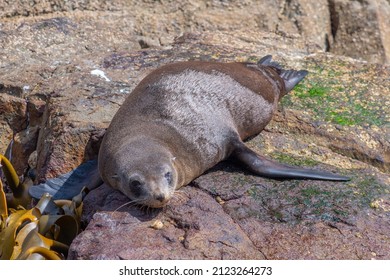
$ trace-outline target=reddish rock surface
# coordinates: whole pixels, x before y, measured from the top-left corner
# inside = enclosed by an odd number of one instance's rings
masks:
[[[306,80],[281,102],[280,110],[264,132],[247,143],[251,148],[278,161],[341,173],[353,178],[347,183],[308,181],[278,181],[255,177],[232,163],[222,163],[179,191],[170,205],[161,210],[144,209],[130,205],[117,209],[128,201],[124,196],[104,185],[90,192],[84,202],[84,231],[74,240],[68,257],[74,259],[304,259],[389,259],[390,205],[390,114],[390,70],[388,66],[345,57],[349,56],[373,62],[388,63],[388,1],[251,1],[239,2],[191,1],[177,2],[123,1],[47,1],[34,5],[27,1],[1,2],[0,8],[0,151],[9,155],[19,174],[25,176],[30,169],[37,173],[36,183],[67,172],[83,162],[96,156],[104,130],[124,99],[147,73],[161,65],[174,61],[193,60],[254,61],[269,53],[285,67],[309,70]],[[154,221],[160,221],[161,230],[152,227]],[[370,23],[359,20],[367,15]],[[323,50],[345,55],[339,57]]]

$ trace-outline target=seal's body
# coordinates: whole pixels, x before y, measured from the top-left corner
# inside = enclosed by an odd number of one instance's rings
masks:
[[[219,162],[233,156],[253,172],[259,175],[277,178],[309,178],[329,180],[347,180],[347,178],[330,173],[286,166],[268,160],[250,150],[242,141],[261,132],[271,119],[280,98],[295,86],[307,73],[306,71],[284,70],[276,63],[271,61],[271,56],[266,56],[257,63],[182,62],[166,65],[156,70],[143,79],[125,101],[114,117],[104,137],[99,154],[99,171],[103,181],[122,192],[136,202],[153,207],[161,207],[165,205],[176,189],[188,183]]]

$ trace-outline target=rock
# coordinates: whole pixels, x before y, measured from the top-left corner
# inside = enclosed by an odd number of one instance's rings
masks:
[[[16,134],[13,139],[12,145],[10,145],[9,151],[5,154],[11,155],[11,162],[17,174],[25,174],[29,166],[28,164],[28,160],[31,154],[36,150],[36,146],[38,138],[39,128],[36,126],[29,126],[28,128]]]
[[[0,150],[4,153],[12,139],[13,135],[21,131],[26,128],[27,115],[26,112],[26,101],[20,97],[19,88],[7,85],[2,84],[0,83],[0,113],[1,111],[0,120]]]
[[[108,186],[104,185],[92,193],[85,202],[86,209],[100,208],[99,212],[94,215],[86,230],[72,243],[69,255],[69,259],[238,259],[264,259],[263,254],[255,248],[251,241],[223,210],[221,206],[205,193],[194,188],[185,188],[181,196],[170,204],[165,211],[144,211],[137,207],[125,206],[113,212],[117,208],[126,204],[126,198],[121,194],[113,191]],[[153,226],[155,221],[159,221],[162,225],[159,230]],[[106,246],[105,240],[109,240],[110,245]],[[124,242],[128,243],[125,247]]]
[[[5,153],[9,158],[15,169],[18,174],[26,174],[29,166],[28,161],[31,154],[36,150],[39,132],[41,123],[41,119],[45,105],[45,102],[36,96],[31,96],[25,100],[19,99],[20,103],[24,106],[20,106],[19,110],[25,110],[25,112],[18,111],[15,115],[19,115],[23,116],[20,121],[20,125],[16,125],[11,122],[10,123],[11,128],[16,130],[8,135],[12,137],[7,141],[9,144]]]
[[[315,43],[324,51],[328,50],[329,46],[333,43],[333,39],[331,31],[331,18],[327,0],[313,1],[293,0],[291,1],[280,1],[278,15],[279,20],[274,27],[269,27],[268,30],[291,36],[291,34],[298,34],[309,41]],[[272,17],[268,13],[266,17]]]
[[[7,122],[1,117],[2,125],[7,133],[1,134],[3,145],[2,152],[4,153],[13,136],[12,129],[16,133],[26,128],[28,121],[30,126],[41,125],[37,144],[38,159],[37,170],[38,174],[37,182],[49,177],[54,177],[69,171],[93,154],[86,157],[84,149],[90,138],[96,131],[107,126],[114,112],[107,115],[107,110],[115,110],[123,99],[128,86],[121,81],[122,77],[118,77],[115,86],[105,87],[105,81],[91,74],[93,70],[99,67],[100,59],[90,53],[89,45],[97,47],[103,45],[106,51],[107,43],[93,42],[98,36],[84,37],[84,30],[93,27],[79,27],[72,19],[61,18],[49,18],[33,19],[22,24],[19,28],[11,23],[6,30],[7,35],[10,40],[0,37],[2,44],[8,52],[3,55],[2,66],[7,69],[1,77],[3,91],[10,92],[4,98],[1,94],[1,106],[11,107],[6,112],[11,111],[5,117],[10,121],[12,110],[19,110],[12,122]],[[84,112],[79,108],[85,108],[90,105],[94,95],[101,99],[89,112]],[[11,106],[7,99],[18,100],[22,105]],[[75,50],[84,45],[82,51],[68,52],[72,49]],[[112,98],[101,95],[112,91]],[[14,92],[25,99],[9,95]],[[111,28],[99,31],[112,33]],[[83,145],[74,147],[72,143],[79,143]],[[14,48],[22,50],[15,54]],[[117,38],[127,37],[122,34]],[[57,57],[55,62],[50,57]],[[90,24],[94,25],[93,21],[85,24]],[[130,49],[134,46],[127,44]],[[104,107],[108,104],[114,106]],[[24,39],[24,44],[19,43]],[[108,35],[101,38],[109,38]],[[101,58],[105,56],[104,51]],[[26,103],[28,110],[26,114]],[[10,123],[11,127],[5,124]]]
[[[49,13],[70,11],[79,10],[118,10],[119,7],[117,5],[122,1],[98,1],[88,0],[84,1],[72,0],[62,1],[46,0],[37,2],[33,1],[28,1],[18,0],[10,2],[6,1],[0,3],[0,17],[30,16]]]
[[[376,62],[389,62],[390,42],[389,27],[390,3],[386,0],[368,0],[364,1],[328,0],[311,1],[303,0],[283,0],[273,1],[269,0],[257,1],[253,0],[241,1],[208,1],[204,0],[192,1],[173,1],[151,2],[142,0],[126,1],[121,0],[109,1],[59,1],[45,0],[38,3],[22,1],[0,2],[0,18],[11,18],[19,16],[44,16],[56,13],[60,17],[44,20],[33,25],[36,30],[53,29],[65,34],[73,33],[79,23],[84,26],[83,22],[70,22],[69,18],[89,18],[85,11],[91,11],[102,16],[106,26],[116,26],[111,31],[127,31],[124,37],[111,36],[105,37],[101,29],[90,36],[96,35],[97,41],[107,38],[132,38],[132,45],[137,48],[143,48],[159,46],[169,46],[172,42],[174,37],[185,32],[220,31],[231,31],[240,34],[245,34],[247,30],[259,30],[275,32],[287,36],[301,36],[316,44],[323,50]],[[117,49],[127,42],[119,40],[115,40],[108,44]],[[86,44],[86,49],[97,48],[98,44]],[[52,34],[53,38],[52,42],[59,42],[58,34]],[[6,29],[0,34],[8,34]],[[98,29],[105,28],[98,25]],[[24,28],[23,22],[20,31]],[[93,33],[94,29],[88,31]]]
[[[291,94],[283,98],[278,114],[261,134],[247,143],[251,148],[278,161],[341,173],[353,177],[350,183],[310,181],[276,181],[253,176],[230,162],[220,164],[179,191],[170,205],[162,210],[141,209],[132,205],[120,207],[128,202],[124,196],[104,185],[88,194],[84,203],[84,229],[71,246],[69,259],[140,259],[220,259],[367,259],[371,258],[388,259],[389,206],[390,164],[389,67],[322,52],[338,45],[347,23],[340,23],[338,32],[334,33],[336,12],[341,14],[350,2],[333,1],[327,14],[327,1],[247,1],[243,2],[193,1],[183,2],[184,10],[174,1],[165,2],[135,1],[130,4],[120,0],[112,2],[44,1],[34,7],[27,2],[14,2],[4,7],[0,27],[0,85],[0,147],[2,154],[12,142],[14,159],[22,162],[18,168],[23,174],[28,162],[37,172],[37,182],[66,173],[83,162],[96,157],[102,136],[111,119],[125,98],[142,78],[153,69],[170,62],[188,60],[254,61],[267,54],[272,54],[283,66],[309,70],[309,75]],[[384,3],[383,10],[375,9],[369,27],[386,25],[380,14],[387,11]],[[375,39],[372,47],[384,60],[384,44]],[[374,10],[364,8],[370,1],[360,1],[359,16]],[[313,17],[313,11],[322,11],[321,16]],[[157,221],[159,227],[152,226]]]
[[[330,51],[334,53],[362,59],[372,62],[383,63],[383,62],[390,63],[390,1],[382,0],[351,1],[339,0],[330,0],[330,6],[332,25],[332,31],[334,43],[330,47]]]
[[[46,96],[32,95],[30,95],[27,99],[27,114],[28,119],[27,121],[29,126],[40,126],[42,121],[42,116],[43,116],[46,104]]]

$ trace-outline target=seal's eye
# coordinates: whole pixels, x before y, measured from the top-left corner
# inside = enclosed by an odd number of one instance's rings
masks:
[[[141,184],[141,182],[137,180],[134,180],[130,182],[131,187],[134,187],[135,188],[140,186]]]
[[[137,197],[139,197],[141,195],[142,191],[142,183],[140,181],[136,180],[132,180],[131,182],[130,180],[129,186],[133,194]]]
[[[170,172],[166,172],[164,176],[167,181],[169,185],[171,185],[173,180],[172,175],[172,173]]]

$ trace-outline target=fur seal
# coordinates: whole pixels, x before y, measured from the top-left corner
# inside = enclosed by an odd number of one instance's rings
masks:
[[[260,133],[270,121],[280,99],[307,75],[307,71],[285,70],[268,55],[259,60],[258,63],[180,62],[169,64],[153,71],[141,81],[128,97],[115,115],[106,132],[100,148],[98,162],[100,175],[104,182],[123,193],[136,203],[155,208],[163,207],[173,195],[175,190],[189,183],[194,179],[219,162],[232,157],[256,175],[280,179],[350,180],[345,177],[327,172],[288,166],[271,161],[249,149],[242,141]]]

